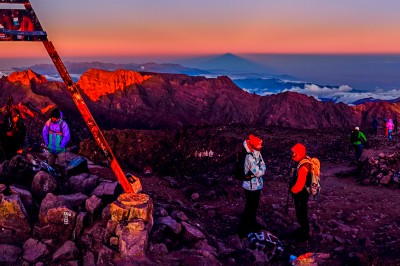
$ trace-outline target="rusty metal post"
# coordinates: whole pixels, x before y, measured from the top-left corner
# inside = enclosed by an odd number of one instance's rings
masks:
[[[72,80],[62,61],[53,45],[51,41],[42,41],[46,49],[59,73],[64,82],[67,87],[67,89],[76,105],[84,120],[92,134],[98,146],[101,148],[118,180],[126,193],[138,193],[142,190],[141,184],[139,178],[134,176],[130,176],[131,182],[129,182],[126,176],[122,170],[113,153],[107,142],[96,123],[75,84]]]

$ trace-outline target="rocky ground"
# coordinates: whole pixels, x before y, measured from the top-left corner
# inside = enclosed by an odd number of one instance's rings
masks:
[[[331,254],[331,259],[325,265],[397,265],[400,261],[398,253],[400,242],[398,238],[400,231],[399,185],[393,183],[386,185],[364,185],[359,182],[360,168],[351,163],[353,152],[349,151],[345,132],[315,132],[315,134],[305,131],[295,133],[285,130],[266,136],[264,156],[267,163],[266,186],[263,191],[259,212],[259,222],[282,239],[288,253],[298,255],[308,252],[321,252]],[[229,176],[206,176],[193,178],[153,177],[143,177],[144,190],[154,197],[159,215],[165,215],[165,209],[169,214],[182,209],[192,222],[199,224],[213,246],[217,248],[220,260],[224,264],[246,264],[259,258],[253,254],[236,252],[241,245],[235,233],[245,200],[240,184]],[[296,227],[294,207],[290,200],[288,215],[285,211],[287,196],[287,169],[290,164],[288,149],[293,141],[303,140],[309,148],[309,155],[321,157],[322,171],[322,191],[316,200],[311,199],[309,203],[313,238],[306,244],[297,244],[289,239],[285,239],[285,233]],[[365,150],[363,159],[378,158],[380,153],[393,154],[399,151],[399,142],[390,143],[382,137],[369,139],[370,148]],[[163,263],[173,261],[174,253],[159,258]],[[173,240],[166,248],[174,250]]]
[[[288,265],[288,254],[299,255],[309,252],[329,254],[329,258],[322,261],[319,265],[398,265],[400,261],[398,253],[400,249],[400,207],[399,186],[392,177],[400,172],[398,156],[400,143],[396,134],[394,143],[390,143],[381,136],[369,138],[369,147],[364,153],[365,162],[358,166],[351,163],[353,154],[347,142],[347,132],[340,130],[294,130],[275,128],[262,129],[232,128],[199,129],[183,131],[178,134],[169,132],[136,132],[129,138],[129,132],[123,132],[124,138],[115,134],[111,142],[128,170],[130,166],[141,179],[143,191],[152,197],[154,205],[154,225],[149,237],[148,254],[149,259],[140,264],[183,265],[252,265],[257,264]],[[62,262],[66,265],[103,265],[107,262],[122,265],[115,252],[120,241],[107,222],[107,210],[111,201],[116,199],[119,192],[110,169],[89,163],[90,175],[69,175],[62,179],[54,179],[41,173],[21,173],[26,177],[33,176],[30,182],[5,175],[11,168],[23,171],[22,163],[15,160],[1,166],[0,194],[3,210],[5,199],[9,201],[19,195],[28,213],[28,219],[17,219],[21,226],[11,225],[0,216],[1,238],[0,264],[5,261],[10,265],[58,265]],[[236,229],[245,199],[239,182],[232,178],[230,161],[234,143],[252,131],[264,139],[263,155],[267,164],[266,185],[263,190],[258,216],[259,223],[280,238],[285,248],[285,255],[270,262],[263,252],[248,250],[248,242],[240,240],[236,234]],[[285,210],[287,197],[287,179],[292,165],[289,148],[297,142],[302,142],[307,146],[309,155],[320,158],[322,167],[322,191],[316,200],[310,199],[310,219],[313,236],[307,243],[297,243],[285,235],[296,227],[294,208],[290,200],[287,214]],[[66,229],[62,233],[55,231],[60,225],[52,223],[48,209],[66,207],[75,215],[75,225]],[[141,159],[140,165],[121,156],[122,148],[131,145],[133,151],[141,150],[139,154],[132,152],[132,158]],[[82,154],[101,163],[101,157],[90,156],[88,148],[90,142],[81,144]],[[154,143],[158,143],[158,150],[149,158],[142,156],[152,150]],[[168,156],[169,152],[185,161],[179,164]],[[133,138],[138,146],[123,142]],[[380,182],[390,174],[390,183]],[[163,162],[175,164],[172,168],[166,167]],[[374,171],[370,182],[366,182],[370,172]],[[15,255],[11,258],[6,256],[4,250]],[[23,225],[31,225],[31,230],[25,230]],[[48,180],[48,186],[39,180]],[[22,237],[19,242],[15,236]]]

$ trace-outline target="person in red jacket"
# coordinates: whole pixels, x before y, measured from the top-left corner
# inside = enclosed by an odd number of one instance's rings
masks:
[[[296,143],[291,149],[292,153],[292,159],[298,164],[294,172],[291,180],[290,191],[293,198],[295,207],[296,215],[297,220],[300,225],[300,228],[297,232],[297,239],[300,243],[308,240],[310,231],[309,227],[308,210],[308,204],[309,194],[306,188],[307,177],[310,170],[310,165],[307,163],[301,164],[301,161],[306,158],[306,147],[300,143]]]

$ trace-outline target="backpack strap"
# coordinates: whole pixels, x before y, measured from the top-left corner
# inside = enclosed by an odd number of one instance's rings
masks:
[[[64,122],[64,120],[63,119],[59,119],[61,120],[56,123],[59,124],[59,128],[60,130],[59,132],[50,130],[49,131],[50,134],[56,134],[62,136],[63,136],[62,127],[62,126]],[[48,121],[48,126],[50,126],[50,124],[51,120]]]
[[[300,161],[297,167],[297,172],[299,171],[300,167],[306,164],[308,164],[308,166],[304,166],[307,168],[308,172],[306,178],[305,187],[308,191],[308,187],[310,186],[311,180],[311,175],[310,175],[313,169],[313,163],[310,157],[308,156],[306,156],[306,158]]]
[[[297,170],[299,170],[302,165],[308,163],[311,165],[312,165],[312,162],[310,157],[308,156],[306,156],[306,158],[300,161],[297,167]]]

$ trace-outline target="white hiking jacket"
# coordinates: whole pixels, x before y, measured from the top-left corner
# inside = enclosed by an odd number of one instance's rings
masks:
[[[247,145],[246,141],[244,141],[243,145],[248,153],[252,153],[246,155],[244,163],[244,168],[245,174],[251,172],[251,174],[252,178],[247,181],[243,181],[242,187],[247,190],[253,191],[262,189],[263,185],[263,180],[262,176],[264,175],[266,170],[266,166],[261,154],[260,151],[253,150],[253,152],[251,152]]]

